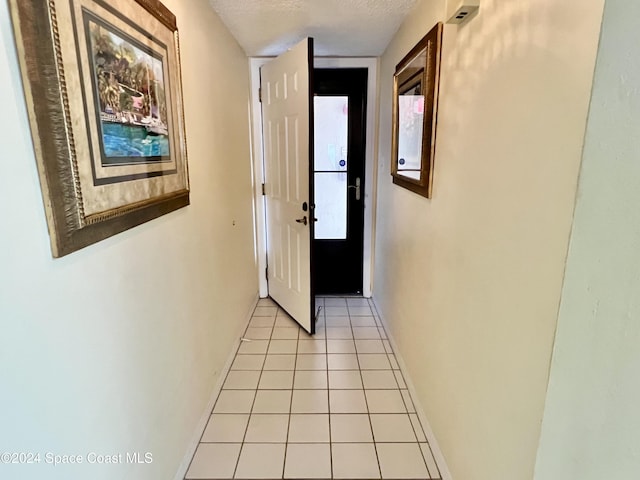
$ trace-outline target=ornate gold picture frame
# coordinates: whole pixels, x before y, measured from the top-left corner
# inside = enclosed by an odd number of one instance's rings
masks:
[[[392,154],[391,161],[393,183],[408,189],[425,197],[431,198],[433,179],[433,168],[435,152],[438,102],[443,27],[443,23],[437,23],[428,34],[419,41],[397,66],[394,77]]]
[[[39,1],[9,0],[27,107],[54,257],[60,257],[189,204],[189,186],[177,24],[175,16],[157,0],[61,0]]]

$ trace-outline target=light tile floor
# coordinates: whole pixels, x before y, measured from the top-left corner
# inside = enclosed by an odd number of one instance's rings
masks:
[[[363,298],[319,297],[316,302],[321,308],[315,335],[311,337],[269,299],[260,300],[236,355],[185,478],[190,479],[439,479],[440,475],[403,377],[381,322],[369,301]]]

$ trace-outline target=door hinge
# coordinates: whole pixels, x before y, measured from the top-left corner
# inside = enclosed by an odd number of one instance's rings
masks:
[[[266,194],[266,188],[264,183],[262,183],[262,195],[265,196]]]
[[[266,267],[265,270],[265,276],[268,281],[268,267]]]
[[[262,103],[262,89],[263,88],[259,87],[258,92],[259,102]]]

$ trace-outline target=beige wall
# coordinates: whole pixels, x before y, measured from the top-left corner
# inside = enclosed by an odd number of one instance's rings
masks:
[[[606,4],[592,97],[573,229],[561,305],[535,476],[536,480],[576,479],[587,480],[603,479],[630,480],[640,478],[640,451],[638,401],[640,397],[640,350],[637,345],[640,338],[640,277],[637,270],[640,260],[640,195],[638,181],[640,177],[638,125],[640,121],[640,63],[637,59],[637,47],[640,43],[637,20],[640,16],[640,4],[635,0],[607,0]]]
[[[0,450],[85,455],[90,452],[116,454],[130,451],[153,452],[153,463],[146,466],[129,465],[53,467],[48,465],[0,466],[0,478],[33,479],[168,479],[174,476],[204,412],[221,370],[257,296],[257,271],[254,258],[249,136],[247,114],[249,74],[245,55],[204,0],[165,0],[166,5],[177,15],[181,38],[192,205],[56,261],[51,258],[45,218],[5,1],[0,3],[0,218]]]
[[[480,15],[463,28],[446,27],[433,199],[427,200],[390,183],[391,81],[396,63],[445,14],[445,1],[422,1],[400,30],[382,57],[378,202],[374,296],[407,365],[422,404],[455,480],[530,480],[533,474],[573,209],[603,2],[540,0],[482,0]]]

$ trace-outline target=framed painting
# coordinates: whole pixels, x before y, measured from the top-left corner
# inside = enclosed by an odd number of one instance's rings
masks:
[[[37,1],[9,0],[33,141],[40,176],[53,256],[60,257],[189,204],[189,187],[177,25],[175,16],[157,0],[61,0]]]

